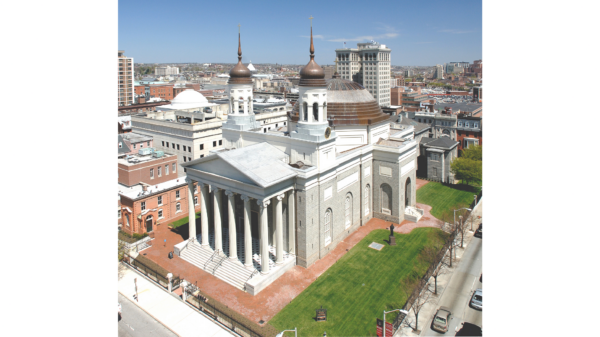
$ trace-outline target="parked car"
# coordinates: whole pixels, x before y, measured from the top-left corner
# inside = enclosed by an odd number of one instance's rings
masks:
[[[472,308],[482,310],[482,289],[476,289],[472,296],[470,303],[470,305]]]
[[[482,328],[474,324],[466,322],[464,322],[462,328],[457,332],[455,336],[482,336]]]
[[[481,223],[474,234],[475,237],[482,238],[482,225]]]
[[[118,303],[118,320],[122,319],[121,318],[121,305],[122,304]]]
[[[448,331],[449,323],[449,322],[451,318],[451,312],[449,308],[442,306],[437,310],[437,311],[433,319],[432,324],[432,329],[437,331],[440,332],[444,333]]]

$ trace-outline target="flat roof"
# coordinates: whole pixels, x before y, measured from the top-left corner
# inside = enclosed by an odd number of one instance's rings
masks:
[[[148,136],[146,135],[138,134],[134,132],[130,132],[132,133],[127,133],[121,134],[123,138],[131,142],[131,143],[135,143],[153,140],[153,137]]]
[[[124,165],[130,166],[135,165],[146,162],[149,162],[155,160],[161,160],[165,158],[176,157],[176,155],[172,154],[166,154],[166,153],[161,157],[155,157],[152,155],[143,155],[135,154],[129,155],[129,158],[134,160],[131,162],[124,157],[118,159],[118,163]]]
[[[474,103],[469,102],[471,103],[443,103],[435,104],[435,109],[439,109],[442,110],[446,107],[451,107],[453,111],[453,113],[458,110],[469,112],[472,112],[482,107],[481,103]]]
[[[154,185],[148,185],[146,192],[143,192],[142,184],[133,185],[132,187],[129,187],[119,184],[119,194],[133,200],[145,197],[155,193],[169,190],[180,185],[187,184],[185,176],[177,178],[161,183]]]

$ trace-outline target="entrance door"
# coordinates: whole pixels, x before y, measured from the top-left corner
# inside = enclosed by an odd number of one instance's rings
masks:
[[[153,221],[152,215],[149,215],[146,219],[146,230],[147,232],[151,232],[152,230],[152,219]]]

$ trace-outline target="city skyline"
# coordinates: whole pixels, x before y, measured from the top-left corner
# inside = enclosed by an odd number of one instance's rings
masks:
[[[135,59],[136,63],[236,63],[238,23],[241,27],[243,63],[306,64],[309,54],[310,16],[314,16],[313,27],[316,62],[320,64],[333,64],[336,49],[343,48],[346,41],[346,48],[356,48],[357,43],[375,41],[384,44],[392,50],[391,64],[406,66],[432,66],[452,61],[471,61],[482,58],[482,29],[481,1],[469,2],[460,7],[443,2],[433,1],[425,4],[395,2],[387,4],[385,10],[380,6],[364,7],[362,2],[324,3],[307,1],[300,10],[295,4],[270,2],[259,6],[249,3],[239,3],[235,5],[236,10],[221,14],[223,7],[213,3],[201,4],[185,1],[174,2],[176,12],[165,17],[165,10],[154,1],[142,2],[119,2],[119,27],[118,48]],[[144,33],[149,28],[153,33]]]

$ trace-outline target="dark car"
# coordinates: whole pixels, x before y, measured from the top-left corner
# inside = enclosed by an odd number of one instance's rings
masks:
[[[466,322],[463,322],[463,327],[459,330],[455,336],[482,336],[482,328],[474,324]]]
[[[482,238],[482,225],[481,223],[474,234],[475,237]]]

